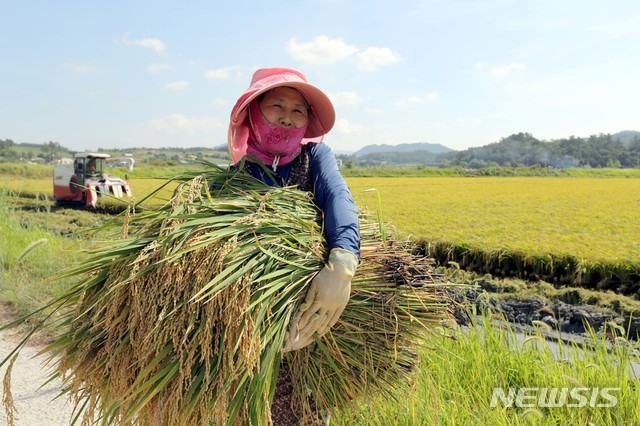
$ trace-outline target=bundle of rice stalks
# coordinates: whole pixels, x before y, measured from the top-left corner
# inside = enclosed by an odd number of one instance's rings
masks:
[[[292,188],[269,187],[242,172],[233,173],[209,163],[205,172],[174,178],[181,182],[172,199],[163,207],[126,216],[118,231],[122,236],[105,241],[90,253],[88,262],[63,274],[80,278],[76,284],[46,307],[61,319],[54,324],[59,334],[46,351],[58,368],[51,378],[61,376],[67,394],[76,402],[82,424],[205,425],[269,424],[281,367],[285,369],[290,390],[286,407],[301,418],[316,411],[340,407],[368,393],[388,392],[401,381],[409,380],[416,360],[411,348],[448,316],[450,302],[441,289],[448,284],[430,273],[430,260],[412,255],[410,246],[381,236],[379,224],[363,216],[361,220],[362,260],[353,282],[350,302],[335,327],[309,347],[282,355],[288,323],[304,298],[309,283],[322,266],[327,254],[319,212],[309,194]]]

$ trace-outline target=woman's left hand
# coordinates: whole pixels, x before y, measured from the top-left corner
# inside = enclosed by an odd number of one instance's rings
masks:
[[[313,279],[304,301],[301,305],[297,313],[291,322],[283,352],[301,349],[314,341],[313,334],[316,333],[321,336],[330,330],[338,320],[349,300],[351,288],[351,281],[355,273],[358,263],[358,257],[347,249],[335,248],[331,250],[327,264],[322,269]]]

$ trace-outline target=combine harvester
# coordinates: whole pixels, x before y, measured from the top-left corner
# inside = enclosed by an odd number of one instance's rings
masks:
[[[54,198],[58,203],[67,202],[77,202],[82,203],[87,207],[95,208],[99,197],[108,196],[119,198],[126,196],[131,197],[132,193],[128,182],[118,177],[106,175],[103,170],[110,155],[98,153],[76,153],[73,159],[61,160],[54,169]]]

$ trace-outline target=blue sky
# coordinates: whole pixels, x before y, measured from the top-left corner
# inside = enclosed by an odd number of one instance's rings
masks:
[[[253,71],[258,67],[286,66],[300,69],[333,100],[337,113],[337,124],[324,140],[337,152],[354,151],[368,144],[439,143],[457,150],[486,145],[518,132],[528,132],[543,140],[640,129],[640,3],[636,0],[597,1],[587,0],[455,0],[451,1],[359,0],[301,0],[292,2],[246,1],[179,1],[0,0],[0,139],[36,143],[54,141],[74,150],[140,147],[212,147],[225,144],[230,109],[248,85]]]

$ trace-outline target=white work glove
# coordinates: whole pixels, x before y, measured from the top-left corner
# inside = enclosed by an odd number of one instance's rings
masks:
[[[348,250],[337,248],[333,248],[330,253],[327,263],[313,279],[304,301],[290,324],[288,333],[283,352],[301,349],[314,341],[312,334],[316,333],[320,336],[326,333],[338,320],[349,300],[351,288],[351,281],[356,271],[358,260],[357,256]]]

